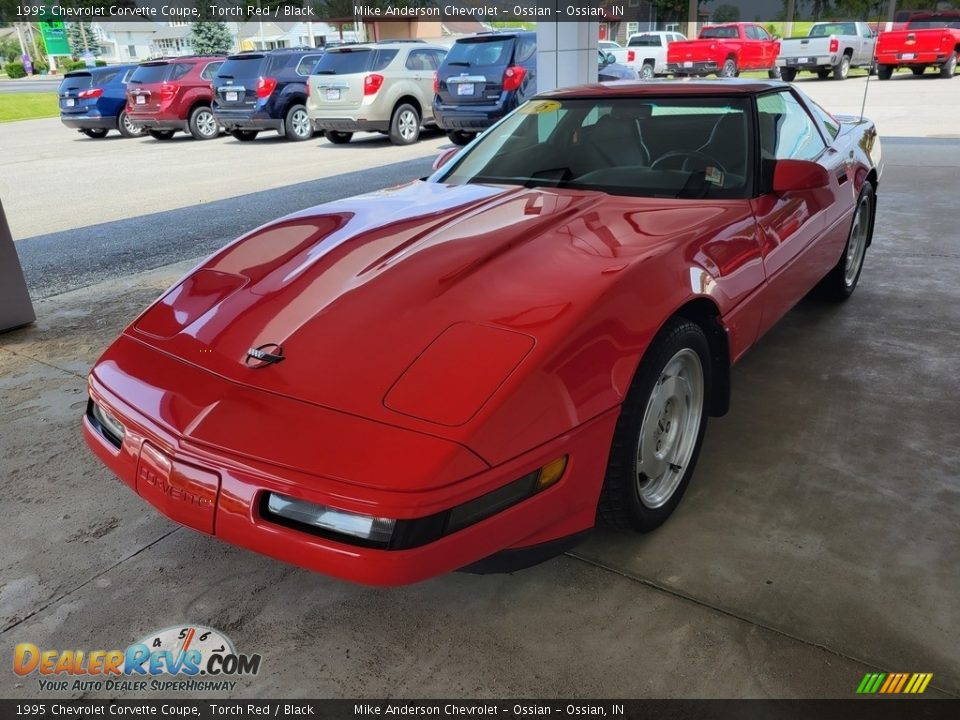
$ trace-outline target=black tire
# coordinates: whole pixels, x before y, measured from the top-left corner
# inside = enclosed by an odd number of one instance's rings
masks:
[[[118,131],[124,138],[141,137],[146,133],[144,129],[132,124],[128,119],[127,111],[123,110],[118,117],[117,126]]]
[[[917,66],[909,68],[914,76],[921,76],[925,72],[926,68],[925,66]]]
[[[773,68],[768,70],[768,79],[782,79],[782,69],[778,66],[773,67]]]
[[[643,63],[641,68],[638,73],[640,80],[652,80],[655,76],[655,71],[654,64],[647,62],[648,63]]]
[[[954,51],[940,67],[939,74],[939,78],[948,79],[953,77],[956,71],[957,63],[957,53]]]
[[[198,140],[207,140],[216,138],[219,134],[220,128],[212,111],[209,106],[202,105],[193,109],[188,120],[188,129],[192,137]]]
[[[879,80],[884,81],[891,79],[894,71],[894,65],[879,64],[877,67],[877,76]]]
[[[99,128],[94,128],[90,129],[82,129],[81,132],[88,137],[94,139],[102,139],[107,135],[108,131],[107,129]]]
[[[842,81],[848,78],[851,59],[849,55],[844,54],[838,64],[833,67],[833,79]]]
[[[732,57],[728,57],[724,62],[717,74],[720,78],[729,78],[736,77],[739,73],[737,66],[736,59]]]
[[[799,71],[795,68],[789,68],[785,67],[780,69],[781,79],[786,82],[794,82]]]
[[[313,135],[312,125],[305,106],[301,104],[297,104],[290,107],[286,114],[284,122],[284,135],[287,140],[298,142],[309,140]]]
[[[419,139],[421,120],[419,112],[410,104],[404,103],[394,109],[391,119],[389,135],[390,141],[395,145],[409,145],[415,143]]]
[[[464,146],[470,143],[476,135],[476,133],[461,131],[451,131],[447,133],[449,139],[455,144],[459,146]]]
[[[706,428],[712,377],[711,356],[708,340],[700,326],[686,319],[675,317],[668,321],[657,334],[641,361],[627,394],[615,429],[605,478],[598,506],[598,517],[609,525],[620,529],[648,532],[660,526],[677,507],[692,477]],[[700,367],[701,393],[698,426],[694,431],[685,422],[679,431],[680,418],[667,414],[671,407],[668,403],[659,411],[655,404],[665,392],[669,379],[664,380],[664,370],[682,356],[693,363],[695,357]],[[641,457],[646,430],[653,433],[659,450],[661,441],[668,443],[679,442],[683,445],[693,443],[683,467],[674,467],[672,461],[656,458],[665,465],[664,473],[672,472],[675,485],[660,504],[652,506],[643,498],[643,484],[653,482],[649,480],[642,481]],[[674,435],[669,434],[673,423]],[[691,400],[689,407],[696,407]]]
[[[174,130],[149,130],[149,135],[156,140],[163,141],[170,140],[174,136],[175,132]]]
[[[237,140],[243,142],[247,142],[255,140],[259,133],[259,131],[253,130],[233,130],[230,134]]]
[[[826,297],[838,301],[844,301],[852,295],[858,284],[862,271],[866,250],[872,242],[875,214],[875,193],[872,185],[867,181],[859,193],[857,207],[843,252],[837,264],[824,278],[819,288]],[[864,232],[863,237],[855,239],[855,232],[862,227]],[[858,241],[863,244],[855,247],[852,259],[851,257],[852,244]],[[847,272],[852,269],[852,274]]]
[[[353,132],[347,132],[328,130],[325,134],[327,139],[334,144],[346,144],[350,142],[353,135]]]
[[[831,69],[817,69],[816,72],[817,76],[820,80],[824,80],[830,77],[831,73]]]
[[[878,72],[878,65],[875,58],[871,63],[868,69],[868,75],[872,76],[876,76]]]

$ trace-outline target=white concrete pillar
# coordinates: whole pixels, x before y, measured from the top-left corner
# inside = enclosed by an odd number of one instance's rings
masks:
[[[598,82],[598,43],[599,21],[586,22],[537,22],[537,92],[581,84]]]

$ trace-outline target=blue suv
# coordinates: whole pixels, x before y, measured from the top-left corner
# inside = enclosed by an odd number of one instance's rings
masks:
[[[143,131],[128,120],[126,110],[126,82],[137,65],[116,65],[75,71],[66,74],[58,89],[60,117],[65,126],[76,129],[91,138],[104,138],[110,130],[117,129],[123,137],[133,137],[142,135]]]
[[[238,140],[247,141],[255,139],[261,130],[273,130],[289,140],[303,141],[313,136],[313,128],[306,109],[307,80],[313,68],[323,55],[323,50],[311,48],[296,48],[254,52],[246,52],[228,57],[213,78],[213,95],[212,109],[217,122]]]
[[[530,31],[482,33],[457,40],[448,53],[435,76],[433,110],[436,121],[455,144],[466,145],[476,134],[490,126],[536,93],[536,33]]]

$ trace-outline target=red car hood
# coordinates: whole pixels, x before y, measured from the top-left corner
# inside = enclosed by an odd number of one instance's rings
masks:
[[[264,226],[219,252],[137,319],[127,333],[181,359],[236,382],[352,414],[422,430],[426,419],[440,435],[444,428],[464,425],[530,353],[534,355],[595,298],[620,270],[654,242],[670,235],[666,230],[645,234],[625,224],[625,217],[660,215],[664,200],[611,197],[601,193],[470,185],[454,187],[418,181],[409,185],[321,206]],[[670,232],[708,222],[721,211],[687,202],[671,211]],[[261,347],[275,355],[280,346],[284,360],[270,365],[247,356],[250,349]],[[397,382],[407,370],[408,382]]]

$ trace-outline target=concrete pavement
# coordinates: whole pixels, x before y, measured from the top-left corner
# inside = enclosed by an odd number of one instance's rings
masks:
[[[694,482],[675,516],[660,531],[641,537],[600,530],[571,553],[525,572],[499,576],[448,575],[410,588],[376,590],[347,585],[238,550],[168,523],[108,474],[83,448],[78,425],[84,402],[84,375],[97,354],[135,313],[192,264],[192,260],[62,293],[39,302],[37,325],[0,337],[0,486],[10,509],[0,527],[0,656],[9,657],[18,641],[60,648],[123,647],[152,630],[188,621],[210,625],[229,633],[240,651],[264,653],[264,671],[235,688],[236,696],[463,696],[850,697],[866,671],[934,672],[930,693],[960,695],[960,537],[960,422],[955,407],[960,322],[952,179],[960,159],[960,142],[892,140],[884,145],[888,169],[881,185],[877,231],[857,294],[842,307],[805,300],[735,369],[733,407],[727,418],[712,420]],[[0,696],[37,696],[36,680],[0,672]]]

